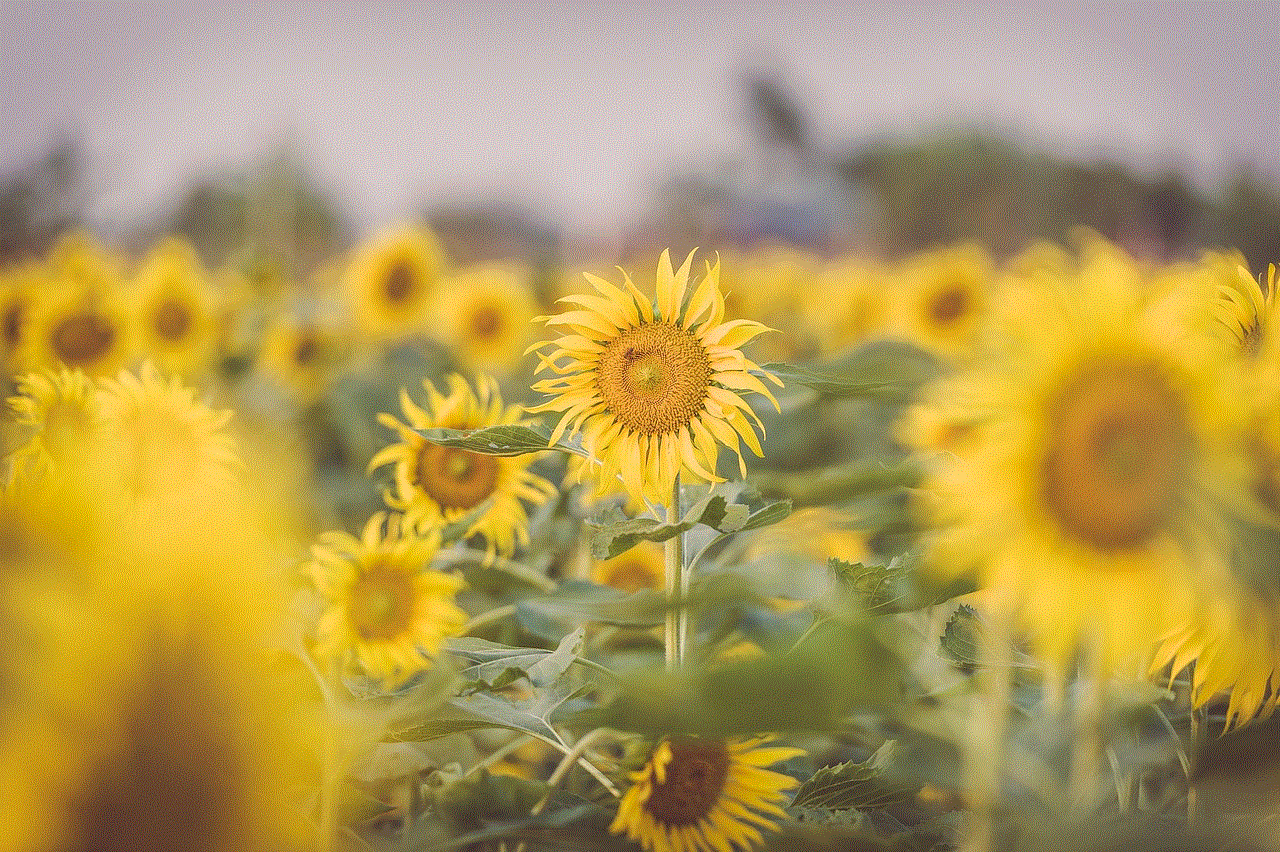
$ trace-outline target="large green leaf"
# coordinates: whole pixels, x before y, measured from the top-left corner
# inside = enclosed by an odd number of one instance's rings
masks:
[[[546,686],[558,679],[578,658],[581,653],[585,632],[581,627],[565,636],[555,651],[507,646],[471,637],[465,637],[453,640],[448,645],[449,653],[474,663],[459,673],[466,683],[491,688],[502,688],[522,677],[528,679],[533,686]]]
[[[786,517],[791,511],[790,501],[765,502],[760,500],[756,506],[741,502],[728,502],[724,495],[712,494],[695,503],[678,522],[669,523],[650,518],[626,518],[619,509],[614,509],[591,524],[591,543],[593,555],[598,559],[607,559],[619,555],[643,540],[662,542],[702,524],[724,534],[753,529],[776,523]]]
[[[500,456],[514,456],[551,450],[581,454],[581,447],[563,437],[554,444],[550,443],[550,431],[540,424],[530,425],[504,424],[469,430],[438,428],[413,430],[428,441],[442,446],[461,449],[480,454]]]
[[[826,810],[879,810],[909,797],[909,792],[902,788],[891,786],[885,782],[882,776],[893,755],[895,742],[889,739],[864,762],[848,762],[821,769],[801,785],[793,797],[792,807]]]
[[[764,365],[765,370],[774,374],[787,385],[800,385],[810,388],[827,397],[848,398],[854,397],[879,399],[894,402],[903,402],[911,399],[921,385],[937,377],[942,369],[938,360],[914,345],[899,341],[881,340],[868,343],[841,358],[821,364],[797,365],[774,363]]]

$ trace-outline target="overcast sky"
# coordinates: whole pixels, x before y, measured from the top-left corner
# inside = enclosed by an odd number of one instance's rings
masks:
[[[90,215],[100,223],[128,221],[173,200],[190,178],[257,159],[285,134],[363,226],[405,214],[425,203],[497,196],[525,201],[576,230],[605,233],[632,218],[655,176],[685,165],[736,158],[748,142],[739,78],[746,67],[779,68],[809,107],[822,145],[834,149],[874,137],[950,123],[997,125],[1071,155],[1109,153],[1146,169],[1183,166],[1206,186],[1240,161],[1280,175],[1280,67],[1274,41],[1280,10],[1268,4],[1063,4],[1059,7],[856,4],[824,5],[555,4],[465,5],[358,4],[157,5],[18,4],[0,1],[0,173],[10,170],[60,138],[82,138],[94,179]]]

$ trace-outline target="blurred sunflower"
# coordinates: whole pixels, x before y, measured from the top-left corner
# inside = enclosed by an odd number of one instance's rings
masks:
[[[724,740],[686,736],[664,737],[642,769],[630,775],[634,785],[624,794],[609,832],[623,834],[649,852],[720,852],[734,848],[747,849],[763,843],[761,830],[772,831],[786,815],[780,805],[786,798],[785,792],[799,783],[789,776],[765,768],[805,753],[799,749],[766,745],[772,737],[738,738]]]
[[[453,600],[465,583],[460,577],[428,568],[439,547],[439,533],[420,534],[405,526],[402,519],[379,512],[368,520],[359,539],[341,531],[322,534],[312,549],[313,558],[308,569],[318,591],[325,598],[326,608],[317,625],[317,651],[320,656],[340,661],[355,661],[367,675],[396,685],[431,667],[447,636],[458,635],[468,618]]]
[[[242,466],[236,442],[227,428],[233,412],[213,409],[196,398],[196,392],[176,377],[164,378],[153,364],[147,361],[136,374],[122,370],[115,379],[100,379],[101,430],[88,463],[97,487],[123,501],[122,509],[135,518],[139,508],[170,509],[206,503],[211,497],[229,492],[235,485]]]
[[[664,586],[664,559],[661,544],[642,540],[637,545],[613,558],[596,561],[593,566],[591,580],[596,583],[620,589],[629,593],[645,589],[661,590]]]
[[[670,500],[675,479],[680,474],[705,482],[724,481],[715,472],[720,443],[737,453],[741,475],[747,473],[739,441],[759,456],[763,454],[756,431],[764,426],[740,392],[757,392],[777,406],[777,402],[755,372],[782,386],[778,380],[744,357],[739,347],[769,329],[752,320],[724,321],[724,302],[718,287],[719,263],[709,268],[685,305],[693,252],[675,272],[665,250],[658,264],[656,305],[644,297],[624,271],[625,291],[596,276],[587,277],[599,294],[563,297],[582,308],[543,319],[547,326],[565,325],[569,333],[533,348],[555,347],[549,357],[541,353],[538,372],[553,372],[557,377],[537,381],[532,387],[552,398],[530,410],[563,412],[550,440],[554,444],[565,431],[581,435],[584,450],[600,467],[594,472],[602,484],[619,478],[633,499],[649,498],[665,505]]]
[[[462,362],[470,367],[491,371],[509,372],[518,364],[530,337],[536,306],[528,284],[528,272],[516,266],[507,264],[485,264],[462,271],[447,284],[442,293],[436,315],[444,319],[446,341],[454,348]]]
[[[184,241],[172,237],[154,247],[135,275],[133,285],[138,342],[145,356],[154,360],[163,373],[190,377],[209,368],[216,339],[216,331],[210,295],[208,291],[208,275],[194,249]]]
[[[349,342],[338,325],[322,317],[304,318],[296,314],[286,313],[276,317],[267,330],[259,356],[261,369],[302,405],[311,404],[323,397],[347,359],[350,347]]]
[[[16,394],[7,400],[16,424],[30,433],[29,438],[13,452],[10,458],[10,480],[36,478],[51,470],[62,472],[89,446],[100,423],[101,409],[98,391],[93,382],[81,370],[57,369],[23,375],[16,380]]]
[[[433,297],[443,274],[444,256],[436,237],[423,226],[403,225],[379,232],[355,250],[345,273],[346,290],[357,325],[363,333],[377,340],[390,340],[424,330]]]
[[[990,301],[989,291],[992,285],[992,263],[986,251],[975,245],[964,245],[918,255],[905,261],[895,275],[897,289],[896,322],[899,329],[910,341],[950,358],[961,358],[971,353],[976,342]]]
[[[888,304],[885,296],[888,273],[880,264],[860,259],[848,258],[828,264],[815,275],[814,284],[800,291],[799,315],[807,332],[815,337],[817,351],[828,356],[841,353],[881,332],[887,320]]]
[[[1090,648],[1105,671],[1141,662],[1154,640],[1179,626],[1194,612],[1201,591],[1224,578],[1224,537],[1218,503],[1244,480],[1244,464],[1237,444],[1244,418],[1240,392],[1216,346],[1189,336],[1174,341],[1153,325],[1139,292],[1109,277],[1089,277],[1038,290],[1033,312],[1011,314],[1005,321],[1020,325],[1009,338],[1026,342],[965,377],[974,397],[973,432],[962,456],[938,456],[939,471],[931,483],[940,500],[939,514],[954,525],[939,532],[930,551],[933,563],[953,572],[976,567],[993,604],[1015,613],[1045,656],[1063,665],[1081,645]]]
[[[25,352],[23,344],[28,332],[31,311],[34,301],[47,285],[47,274],[41,264],[33,262],[0,270],[0,366],[12,374],[22,369],[21,355]]]
[[[83,370],[92,375],[107,375],[123,366],[133,357],[134,349],[128,310],[122,298],[122,284],[118,281],[102,286],[87,287],[64,279],[53,279],[50,286],[31,306],[30,321],[23,339],[21,361],[32,369],[62,365]]]
[[[427,408],[418,407],[402,389],[401,407],[407,423],[385,413],[378,416],[379,422],[398,433],[402,441],[380,450],[369,463],[369,470],[394,463],[394,488],[384,496],[389,506],[405,513],[407,524],[437,526],[463,518],[489,499],[491,503],[473,523],[466,534],[484,537],[489,554],[511,555],[517,545],[528,546],[528,514],[521,501],[540,505],[558,492],[554,485],[529,470],[534,455],[503,457],[484,455],[430,443],[414,430],[433,428],[468,429],[521,422],[520,406],[504,406],[495,380],[481,376],[474,391],[460,374],[448,377],[449,393],[443,396],[429,381],[423,381],[427,396]]]

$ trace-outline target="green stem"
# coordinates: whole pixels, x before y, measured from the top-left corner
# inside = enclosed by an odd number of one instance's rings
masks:
[[[1077,684],[1074,733],[1069,781],[1069,804],[1073,815],[1078,817],[1086,814],[1093,807],[1099,768],[1101,706],[1102,677],[1096,648],[1090,643],[1083,648],[1083,662]]]
[[[676,535],[664,542],[664,562],[665,590],[669,602],[674,601],[678,594],[683,594],[686,584],[684,573],[683,535]],[[683,627],[688,627],[682,604],[680,608],[669,607],[665,617],[664,630],[665,664],[668,670],[674,671],[684,659]],[[668,522],[674,524],[680,522],[680,492],[679,475],[674,478],[672,493],[667,508]]]
[[[967,796],[969,804],[962,848],[966,852],[989,852],[994,848],[995,816],[1003,776],[1004,744],[1011,685],[1010,639],[1004,613],[997,610],[992,612],[980,635],[980,658],[982,666],[977,675],[979,690],[973,701],[973,726],[969,736],[968,775],[971,785]]]

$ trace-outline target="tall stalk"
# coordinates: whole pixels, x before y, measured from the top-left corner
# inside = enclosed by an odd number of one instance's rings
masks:
[[[665,661],[668,670],[674,670],[683,663],[685,655],[685,632],[687,628],[687,615],[684,608],[683,600],[688,588],[688,581],[684,571],[683,535],[676,535],[664,542],[664,564],[665,590],[669,605],[679,597],[681,603],[679,607],[669,606],[666,612],[664,630]],[[667,519],[669,523],[678,523],[681,518],[680,509],[680,479],[678,474],[674,480],[672,492],[667,507]]]

